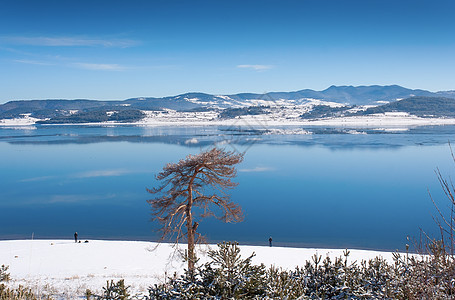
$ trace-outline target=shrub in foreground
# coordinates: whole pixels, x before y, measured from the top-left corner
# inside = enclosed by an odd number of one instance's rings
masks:
[[[9,266],[2,265],[0,268],[0,282],[6,282],[10,280],[10,274],[8,272]]]
[[[30,288],[26,287],[20,286],[14,289],[10,288],[7,288],[5,284],[1,283],[0,284],[0,300],[48,300],[53,299],[48,296],[39,296],[34,293]]]
[[[131,299],[130,296],[131,296],[128,290],[131,286],[125,286],[124,278],[115,283],[113,280],[107,282],[106,287],[103,287],[103,295],[96,295],[91,292],[88,288],[85,293],[86,300],[94,299],[92,300],[124,300]]]
[[[302,267],[298,267],[293,270],[285,270],[273,267],[266,269],[264,265],[253,265],[251,261],[255,254],[245,259],[241,258],[237,243],[220,243],[218,250],[210,251],[208,256],[213,260],[195,269],[194,278],[186,272],[182,277],[172,276],[167,283],[150,287],[147,299],[308,299],[452,299],[455,294],[455,259],[445,253],[438,242],[434,242],[430,255],[424,256],[413,256],[394,254],[394,262],[390,263],[379,257],[366,261],[348,263],[349,251],[345,251],[343,256],[333,260],[316,255]]]

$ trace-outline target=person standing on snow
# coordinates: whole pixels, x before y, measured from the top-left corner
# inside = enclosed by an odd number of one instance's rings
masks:
[[[76,231],[74,234],[75,243],[77,243],[78,234]]]

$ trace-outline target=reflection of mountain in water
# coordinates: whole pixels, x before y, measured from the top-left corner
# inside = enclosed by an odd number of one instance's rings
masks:
[[[0,131],[0,142],[6,142],[10,144],[43,144],[47,145],[76,144],[87,144],[109,142],[151,143],[161,143],[203,148],[213,145],[224,147],[228,145],[235,146],[251,147],[255,144],[267,144],[274,145],[287,144],[307,147],[312,146],[321,146],[336,149],[369,148],[392,148],[415,145],[428,145],[443,144],[455,138],[455,126],[431,126],[399,129],[381,128],[369,128],[317,127],[283,127],[271,129],[260,129],[240,127],[166,127],[136,127],[132,126],[116,127],[101,127],[65,126],[45,127],[38,126],[36,130],[21,131],[12,129]]]

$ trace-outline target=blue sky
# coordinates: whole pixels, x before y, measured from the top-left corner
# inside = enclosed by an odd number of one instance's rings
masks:
[[[193,91],[221,94],[244,92],[292,91],[306,88],[321,90],[333,85],[346,85],[397,84],[411,88],[420,88],[433,91],[455,89],[455,0],[358,0],[242,1],[228,0],[211,1],[185,0],[136,1],[96,0],[87,1],[43,0],[39,1],[3,0],[0,5],[0,103],[21,99],[121,99],[144,96],[164,96]]]

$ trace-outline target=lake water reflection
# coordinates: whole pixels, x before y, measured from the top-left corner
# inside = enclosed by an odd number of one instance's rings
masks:
[[[308,131],[313,134],[285,135],[275,134],[291,128],[284,127],[274,131],[236,127],[131,127],[37,126],[30,128],[0,128],[0,239],[17,238],[30,238],[33,232],[36,238],[71,238],[74,231],[78,231],[81,239],[104,239],[157,240],[146,202],[151,196],[144,188],[155,185],[154,176],[168,162],[175,162],[191,153],[196,153],[215,144],[236,151],[246,151],[245,160],[239,167],[237,179],[239,185],[231,194],[233,200],[241,205],[245,213],[245,221],[238,224],[225,224],[213,219],[205,219],[199,227],[209,241],[236,240],[245,244],[267,245],[269,236],[273,237],[274,245],[382,249],[386,250],[403,249],[408,235],[418,237],[420,227],[431,233],[437,233],[431,214],[436,214],[427,191],[446,208],[442,192],[434,172],[436,166],[447,176],[454,173],[455,169],[447,142],[455,138],[455,126],[412,128],[406,131],[392,131],[380,129],[324,128],[296,128],[301,132]]]

